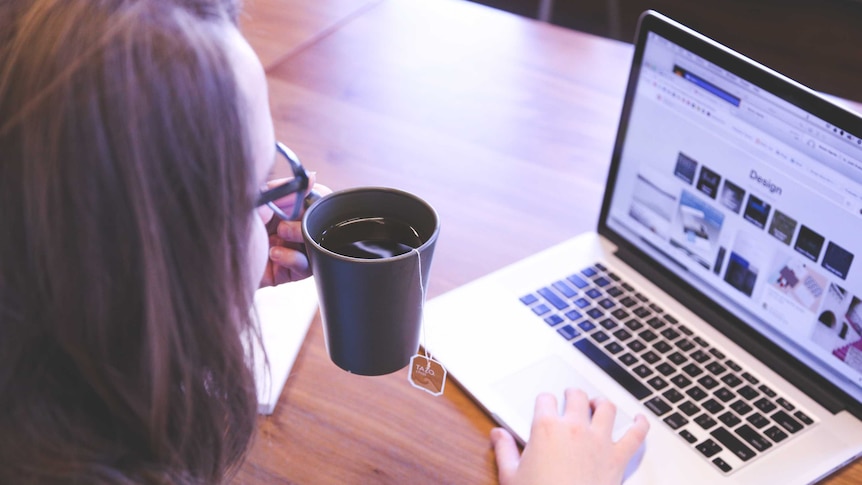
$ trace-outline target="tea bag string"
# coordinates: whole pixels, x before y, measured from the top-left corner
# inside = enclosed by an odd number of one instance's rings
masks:
[[[417,247],[411,249],[417,254],[417,263],[419,279],[419,285],[421,297],[420,302],[420,323],[423,335],[422,337],[423,343],[422,343],[424,354],[426,361],[426,371],[430,368],[431,360],[427,345],[427,331],[424,320],[424,307],[426,292],[423,281],[421,257],[421,254]]]

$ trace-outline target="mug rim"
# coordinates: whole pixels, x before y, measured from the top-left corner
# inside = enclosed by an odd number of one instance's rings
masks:
[[[415,194],[404,190],[390,187],[374,186],[364,186],[338,190],[326,195],[315,201],[304,213],[301,222],[301,230],[306,244],[311,243],[318,250],[330,257],[354,263],[371,264],[380,264],[409,258],[416,252],[421,252],[437,240],[440,229],[440,218],[435,208],[422,198]],[[308,217],[318,205],[325,203],[331,199],[351,195],[358,192],[377,192],[393,194],[411,199],[418,202],[430,212],[434,219],[434,229],[423,244],[411,251],[395,256],[373,259],[352,257],[337,253],[322,246],[311,236],[308,230]]]

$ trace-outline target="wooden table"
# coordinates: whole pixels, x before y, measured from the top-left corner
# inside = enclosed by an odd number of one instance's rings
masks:
[[[632,52],[632,46],[552,26],[459,0],[248,0],[241,26],[267,69],[276,135],[296,151],[321,182],[335,189],[361,185],[393,186],[417,193],[436,207],[443,221],[428,292],[430,298],[595,226]],[[496,484],[494,457],[487,435],[495,423],[451,380],[444,395],[436,398],[409,386],[405,370],[383,377],[359,377],[342,372],[328,360],[319,320],[313,323],[273,416],[260,418],[257,439],[235,483],[362,484],[371,483]],[[845,484],[862,482],[862,463],[857,462],[826,483]]]

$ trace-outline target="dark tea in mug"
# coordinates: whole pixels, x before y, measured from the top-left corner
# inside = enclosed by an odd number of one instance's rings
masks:
[[[345,256],[364,259],[378,259],[392,257],[407,253],[421,246],[423,242],[418,233],[413,227],[396,219],[385,217],[370,217],[353,219],[341,222],[330,227],[323,232],[320,238],[320,245],[330,251]]]

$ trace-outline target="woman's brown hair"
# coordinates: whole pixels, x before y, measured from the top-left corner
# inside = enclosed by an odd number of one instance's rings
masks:
[[[0,483],[216,483],[228,478],[240,463],[256,426],[254,383],[244,355],[241,335],[254,335],[250,314],[254,270],[246,264],[256,185],[246,125],[235,76],[221,40],[237,9],[234,0],[0,0]]]

